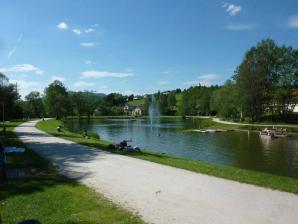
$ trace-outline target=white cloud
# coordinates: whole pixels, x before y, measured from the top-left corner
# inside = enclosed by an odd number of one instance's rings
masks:
[[[145,95],[145,93],[138,92],[131,90],[127,90],[121,93],[124,95],[132,95],[132,94],[136,96],[137,95]]]
[[[100,71],[92,70],[90,71],[86,71],[81,73],[81,78],[103,78],[110,77],[121,78],[133,76],[135,75],[131,72],[118,72]]]
[[[87,65],[89,65],[94,63],[94,62],[90,60],[89,61],[88,59],[83,62]]]
[[[127,90],[122,93],[125,95],[137,95],[139,94],[135,94],[137,93],[132,90]]]
[[[159,81],[158,80],[157,85],[167,85],[168,83],[168,81]]]
[[[212,83],[220,78],[219,77],[217,74],[213,73],[208,73],[210,74],[207,74],[199,76],[198,77],[197,79],[192,81],[188,81],[183,84],[188,85],[199,85],[199,84],[203,86],[209,86],[215,83]]]
[[[86,42],[84,43],[80,43],[80,46],[85,47],[91,48],[96,46],[99,44],[96,42]]]
[[[96,30],[92,28],[89,28],[85,30],[85,34],[86,33],[94,32]]]
[[[33,81],[21,80],[23,79],[19,80],[13,80],[13,79],[9,81],[12,83],[16,83],[18,84],[18,88],[27,88],[27,89],[29,88],[40,87],[41,83],[39,82]]]
[[[19,93],[22,97],[23,98],[32,91],[38,91],[42,93],[46,84],[44,84],[40,82],[34,81],[30,81],[22,79],[10,79],[10,82],[13,83],[17,83]]]
[[[9,60],[11,56],[15,53],[17,49],[16,46],[10,51],[9,52],[7,56],[7,57]]]
[[[73,32],[74,33],[79,36],[81,33],[82,32],[78,29],[74,29],[72,30]]]
[[[38,75],[43,75],[44,73],[44,71],[40,69],[39,69],[35,71],[35,74]]]
[[[239,13],[242,9],[242,8],[239,4],[238,6],[233,4],[224,3],[223,5],[224,6],[222,7],[226,9],[226,14],[227,12],[230,16],[234,16]]]
[[[293,15],[295,16],[290,17],[287,22],[286,25],[291,28],[298,28],[298,15]]]
[[[52,76],[51,79],[51,81],[53,81],[57,80],[62,82],[66,80],[66,78],[61,76]]]
[[[56,27],[59,29],[64,30],[68,29],[68,25],[64,22],[60,22]]]
[[[243,24],[237,23],[239,24],[229,24],[225,26],[226,29],[236,31],[240,31],[251,30],[255,28],[255,26],[250,24]]]
[[[16,73],[25,73],[34,72],[39,75],[44,73],[44,71],[35,66],[31,64],[19,64],[21,65],[16,65],[11,67],[1,68],[0,67],[0,72],[5,73],[11,73],[9,72]]]
[[[95,86],[95,83],[91,82],[79,81],[76,82],[72,85],[76,88],[83,88]]]

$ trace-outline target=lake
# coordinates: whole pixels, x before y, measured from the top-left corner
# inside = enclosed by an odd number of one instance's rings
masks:
[[[169,118],[171,119],[155,119],[152,125],[148,119],[139,119],[135,120],[123,119],[101,119],[88,121],[68,120],[67,127],[74,130],[81,130],[86,129],[99,134],[101,138],[118,144],[122,139],[132,140],[131,145],[174,156],[193,160],[197,160],[236,167],[298,178],[298,135],[294,135],[286,138],[270,139],[260,139],[257,132],[240,131],[208,133],[186,132],[187,129],[195,129],[199,127],[199,119],[190,119],[186,120]]]

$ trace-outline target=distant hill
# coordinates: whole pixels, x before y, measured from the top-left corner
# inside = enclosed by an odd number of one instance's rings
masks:
[[[106,94],[102,93],[95,93],[96,96],[102,98],[106,96]]]

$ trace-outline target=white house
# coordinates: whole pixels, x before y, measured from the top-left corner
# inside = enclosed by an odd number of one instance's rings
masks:
[[[298,114],[298,106],[297,104],[294,108],[293,112],[297,112]]]
[[[140,107],[137,107],[133,109],[131,113],[132,116],[141,116],[142,115],[142,111]]]
[[[125,105],[123,109],[124,113],[128,116],[142,116],[142,114],[144,110],[144,105],[132,105],[126,104],[128,105]]]

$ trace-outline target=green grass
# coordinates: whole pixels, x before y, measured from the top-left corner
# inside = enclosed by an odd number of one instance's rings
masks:
[[[39,171],[32,177],[24,179],[17,179],[4,181],[0,179],[0,223],[8,223],[15,224],[26,219],[36,219],[45,224],[75,224],[108,223],[106,224],[115,223],[127,224],[134,223],[144,223],[141,219],[127,210],[122,208],[108,200],[104,196],[85,186],[58,174],[57,169],[46,160],[42,158],[29,148],[24,154],[14,155],[7,156],[7,168],[34,168]],[[8,131],[6,137],[0,137],[0,140],[7,146],[24,146],[20,140],[13,134],[13,128],[21,123],[18,122],[12,122],[8,124]]]
[[[177,103],[179,103],[182,99],[183,93],[176,93],[176,95],[175,95]]]
[[[279,190],[293,193],[298,194],[298,179],[291,178],[274,175],[266,173],[258,172],[220,165],[212,164],[200,161],[195,161],[178,158],[170,156],[164,154],[160,154],[144,150],[143,149],[141,153],[125,153],[114,151],[114,153],[122,154],[136,158],[150,161],[158,163],[188,170],[199,173],[201,173],[218,177],[233,180],[240,182],[247,183]],[[46,121],[42,121],[37,124],[38,128],[55,136],[60,137],[85,145],[91,146],[110,151],[108,147],[109,142],[103,140],[93,139],[87,139],[83,138],[80,134],[73,133],[68,130],[65,130],[64,133],[57,133],[56,128],[61,122],[54,119]]]
[[[133,100],[128,102],[129,105],[141,105],[145,104],[145,99],[140,99],[138,100]]]
[[[138,100],[133,100],[128,102],[128,104],[133,105],[137,105],[135,106],[145,104],[145,99],[140,99]],[[179,104],[182,98],[182,93],[176,93],[176,97],[177,105]]]

